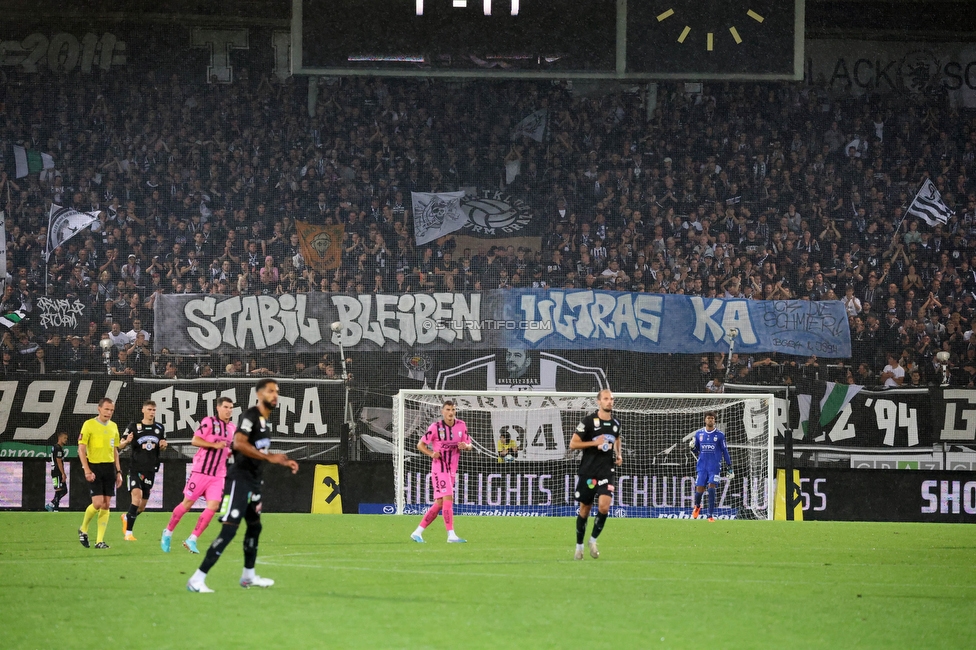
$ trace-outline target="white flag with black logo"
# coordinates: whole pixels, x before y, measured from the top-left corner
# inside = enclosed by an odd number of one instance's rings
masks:
[[[517,140],[523,137],[528,137],[538,142],[542,142],[547,124],[547,109],[540,109],[530,114],[517,124],[511,135],[511,140]]]
[[[926,179],[907,211],[907,215],[915,216],[922,219],[931,226],[947,223],[949,217],[955,213],[947,207],[943,201],[940,193],[930,179]]]
[[[424,244],[461,229],[467,222],[467,216],[461,207],[461,200],[466,196],[464,191],[456,192],[432,193],[412,192],[412,198],[415,228],[416,241],[418,245]]]
[[[71,208],[67,208],[52,204],[49,219],[49,224],[47,236],[47,243],[44,257],[46,262],[54,250],[98,220],[99,211],[91,212],[81,212]]]

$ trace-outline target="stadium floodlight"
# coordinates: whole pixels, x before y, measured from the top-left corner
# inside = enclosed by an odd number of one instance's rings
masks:
[[[393,399],[393,455],[397,514],[423,514],[432,495],[429,478],[430,459],[412,452],[429,425],[440,418],[440,408],[446,398],[456,401],[458,417],[466,422],[474,449],[461,455],[454,506],[456,514],[515,516],[576,516],[575,485],[579,456],[568,445],[577,425],[596,411],[596,394],[531,391],[445,391],[440,390],[401,390]],[[691,518],[697,462],[687,443],[704,422],[705,413],[715,411],[718,427],[726,433],[736,478],[722,481],[718,489],[719,518],[771,519],[773,448],[775,409],[772,395],[766,394],[615,394],[614,416],[621,423],[623,463],[617,470],[612,517]]]
[[[936,360],[942,371],[942,386],[949,386],[949,372],[948,370],[950,355],[949,351],[939,351],[936,355]]]

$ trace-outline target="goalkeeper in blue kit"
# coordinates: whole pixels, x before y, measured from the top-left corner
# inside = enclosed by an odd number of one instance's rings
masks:
[[[691,517],[696,520],[700,515],[703,496],[707,484],[708,490],[708,521],[714,521],[714,512],[716,500],[716,488],[720,478],[723,457],[729,468],[728,475],[730,479],[734,477],[731,460],[726,442],[725,434],[716,428],[716,414],[708,411],[705,415],[705,426],[695,432],[690,444],[693,451],[697,456],[697,465],[696,492],[694,498],[694,509]]]

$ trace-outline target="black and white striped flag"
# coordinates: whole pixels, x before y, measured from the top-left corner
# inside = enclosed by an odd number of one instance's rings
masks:
[[[920,218],[930,225],[945,224],[954,212],[947,207],[943,201],[940,193],[930,179],[926,179],[909,208],[906,214]]]

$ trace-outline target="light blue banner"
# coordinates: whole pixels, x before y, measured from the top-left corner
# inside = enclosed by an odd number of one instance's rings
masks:
[[[692,296],[581,290],[498,289],[479,293],[436,292],[428,294],[344,294],[318,293],[272,296],[160,295],[156,302],[154,346],[181,354],[256,352],[331,354],[340,343],[347,350],[365,351],[484,350],[515,347],[546,350],[590,350],[611,349],[653,353],[695,353],[728,351],[730,329],[738,329],[734,350],[745,353],[780,352],[794,355],[845,358],[852,354],[846,310],[840,301],[766,301],[711,299]]]
[[[741,353],[778,352],[795,355],[842,358],[851,357],[850,332],[845,308],[840,301],[763,301],[732,299],[711,299],[694,296],[604,291],[523,289],[510,291],[505,300],[505,318],[519,322],[519,328],[504,331],[505,347],[522,346],[540,349],[619,349],[650,353],[695,353],[729,351],[729,332],[736,330],[735,351]]]

